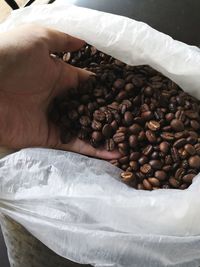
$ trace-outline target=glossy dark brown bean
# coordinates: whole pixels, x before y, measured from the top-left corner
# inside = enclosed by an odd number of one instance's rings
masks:
[[[156,171],[154,175],[158,180],[162,181],[166,179],[167,177],[167,173],[166,172],[162,170],[157,170],[159,171]]]
[[[176,132],[180,132],[184,130],[184,126],[183,122],[177,119],[173,119],[170,124],[173,130],[178,131]]]
[[[148,183],[149,181],[150,183],[153,187],[159,187],[160,186],[160,182],[157,178],[153,177],[149,177],[148,179]]]
[[[199,169],[200,167],[200,156],[196,155],[195,156],[191,156],[188,161],[189,164],[191,168],[194,168]]]
[[[170,145],[167,141],[164,141],[160,143],[159,147],[160,151],[164,153],[165,154],[169,151]]]
[[[140,133],[139,132],[143,129],[142,128],[139,124],[132,124],[129,128],[130,133],[131,133],[136,135]]]
[[[143,182],[144,189],[148,190],[152,190],[153,189],[151,183],[146,179],[144,179]]]
[[[192,183],[192,181],[195,176],[195,174],[186,174],[188,175],[184,175],[182,179],[183,179],[184,182],[188,183]]]
[[[196,150],[194,146],[190,144],[186,144],[184,147],[184,148],[188,154],[192,155],[196,154]]]
[[[113,131],[112,127],[108,124],[105,124],[102,129],[102,133],[106,138],[110,138],[112,135]]]
[[[156,143],[157,139],[155,133],[152,131],[151,130],[147,130],[145,134],[147,139],[150,143]]]
[[[116,133],[113,137],[114,142],[117,143],[121,143],[121,142],[125,141],[126,135],[125,137],[125,133],[121,132],[117,132],[119,133]]]
[[[130,111],[126,111],[124,115],[124,119],[127,126],[130,126],[133,122],[133,116],[131,112]]]
[[[174,144],[174,147],[178,148],[176,149],[183,147],[187,142],[188,141],[184,138],[180,138],[182,139],[178,139]]]
[[[151,165],[147,164],[145,164],[140,167],[140,171],[144,174],[149,174],[151,171],[152,170]]]
[[[129,144],[131,148],[135,148],[138,142],[138,139],[136,135],[131,135],[129,138]]]
[[[132,182],[135,177],[133,173],[131,172],[122,172],[121,174],[121,178],[123,182],[128,183]]]
[[[153,169],[158,170],[162,168],[163,164],[160,160],[152,160],[148,163],[152,166]]]
[[[156,121],[152,120],[147,123],[148,127],[151,131],[158,131],[160,128],[160,123]]]
[[[106,142],[106,150],[109,151],[113,151],[115,148],[115,144],[113,140],[114,139],[107,139]]]

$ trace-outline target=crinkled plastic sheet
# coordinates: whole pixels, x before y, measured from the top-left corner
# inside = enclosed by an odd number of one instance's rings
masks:
[[[103,267],[108,266],[125,267],[138,266],[188,266],[195,267],[200,265],[200,214],[200,180],[198,175],[188,190],[159,190],[150,192],[133,190],[119,181],[120,170],[103,161],[93,159],[67,152],[43,149],[26,149],[0,160],[0,211],[21,224],[31,233],[59,255],[80,263],[89,263],[95,266]],[[85,40],[99,49],[131,65],[148,64],[162,72],[176,82],[188,92],[200,98],[200,50],[196,48],[174,40],[170,37],[155,30],[143,23],[123,17],[68,5],[62,2],[51,5],[35,6],[14,12],[6,22],[0,26],[0,31],[6,31],[21,24],[33,22],[55,28]]]
[[[200,99],[200,92],[199,88],[200,84],[200,49],[194,46],[190,46],[178,41],[173,40],[171,37],[155,30],[145,23],[136,21],[125,17],[106,13],[66,4],[66,0],[62,0],[50,5],[41,5],[29,7],[20,10],[14,11],[7,21],[0,26],[0,32],[6,31],[25,23],[35,23],[57,29],[82,39],[95,46],[100,50],[130,65],[136,65],[147,64],[160,71],[180,85],[183,89],[197,95]]]
[[[31,233],[59,255],[80,263],[89,263],[97,266],[199,266],[200,262],[199,248],[200,244],[200,218],[199,214],[200,206],[199,194],[200,190],[200,179],[196,178],[190,188],[184,191],[178,190],[137,191],[121,183],[119,179],[120,170],[110,164],[103,161],[90,158],[67,152],[44,149],[26,149],[9,156],[0,161],[1,170],[0,185],[0,209],[3,214],[8,216],[21,224]]]

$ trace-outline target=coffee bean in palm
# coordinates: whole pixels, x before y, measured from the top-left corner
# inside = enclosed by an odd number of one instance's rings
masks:
[[[92,139],[96,142],[98,143],[99,142],[103,139],[103,137],[102,133],[98,131],[94,131],[92,134]]]
[[[109,138],[111,139],[107,139],[106,142],[106,150],[109,151],[113,151],[115,148],[115,144],[113,140],[114,139]]]
[[[114,133],[113,139],[115,143],[120,143],[124,141],[125,141],[126,137],[125,133],[123,132],[119,132],[115,134]]]
[[[112,136],[113,130],[111,126],[109,125],[111,124],[105,124],[102,129],[102,133],[105,137],[106,138],[110,138]]]
[[[99,110],[96,110],[93,114],[93,118],[96,120],[101,122],[105,120],[106,116],[104,112]]]

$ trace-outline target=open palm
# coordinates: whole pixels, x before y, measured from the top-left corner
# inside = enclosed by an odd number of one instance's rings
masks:
[[[0,120],[1,124],[0,135],[0,144],[12,148],[36,147],[34,146],[57,148],[76,152],[87,155],[109,159],[116,158],[119,154],[115,152],[108,152],[103,149],[98,150],[76,138],[68,144],[61,144],[59,129],[48,120],[47,111],[49,105],[53,98],[69,88],[76,88],[80,82],[85,80],[89,77],[90,73],[84,70],[71,66],[50,55],[56,52],[69,51],[73,51],[79,49],[85,42],[57,31],[32,25],[33,26],[24,26],[19,29],[2,34],[0,44],[0,61],[1,65],[0,74]]]

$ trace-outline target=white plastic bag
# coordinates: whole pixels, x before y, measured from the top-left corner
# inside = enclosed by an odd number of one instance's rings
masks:
[[[139,266],[200,266],[200,213],[200,180],[197,176],[189,189],[183,191],[179,190],[159,190],[151,192],[134,190],[121,183],[118,178],[120,171],[106,162],[92,159],[71,153],[44,149],[27,149],[0,160],[0,211],[21,224],[31,233],[59,255],[80,263],[89,263],[95,266],[115,266],[120,267]],[[0,31],[5,31],[24,23],[33,22],[53,27],[85,40],[99,49],[131,65],[142,64],[148,64],[160,71],[180,85],[183,89],[200,98],[200,50],[196,48],[174,40],[167,35],[157,32],[146,24],[118,16],[67,5],[62,3],[57,3],[47,6],[35,6],[14,12],[6,22],[0,26]]]

